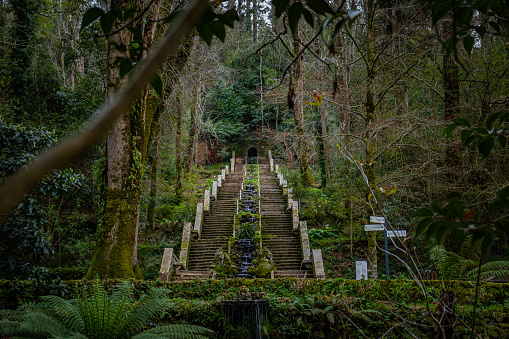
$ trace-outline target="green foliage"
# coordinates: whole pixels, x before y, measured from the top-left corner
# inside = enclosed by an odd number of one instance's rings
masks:
[[[430,250],[430,258],[434,263],[440,273],[442,279],[447,280],[452,280],[463,279],[465,276],[465,274],[470,268],[475,267],[476,263],[475,260],[469,260],[453,252],[447,251],[443,245],[437,245]]]
[[[238,92],[234,89],[232,85],[224,84],[218,82],[208,93],[206,99],[206,112],[203,118],[204,124],[204,133],[213,136],[219,136],[220,139],[226,141],[234,141],[244,136],[249,126],[249,121],[246,121],[247,106]]]
[[[55,296],[43,296],[41,302],[28,304],[21,307],[16,311],[1,311],[0,315],[5,319],[0,324],[0,333],[4,336],[12,336],[58,338],[66,337],[81,338],[149,338],[164,338],[168,337],[183,338],[206,338],[212,331],[198,326],[184,325],[169,325],[150,329],[138,334],[155,314],[163,309],[165,305],[167,294],[163,289],[153,288],[146,294],[142,295],[138,300],[134,300],[132,284],[129,280],[118,284],[111,295],[107,293],[102,282],[97,279],[92,284],[90,291],[83,292],[79,299],[66,300]]]
[[[448,15],[452,18],[452,23],[454,27],[455,33],[444,42],[443,46],[447,53],[452,53],[461,38],[466,52],[470,57],[474,44],[474,38],[470,36],[473,29],[482,39],[487,32],[494,30],[497,35],[509,31],[509,26],[508,22],[509,14],[509,5],[505,2],[497,0],[472,0],[459,4],[452,0],[424,0],[431,5],[433,24],[437,24],[437,22]],[[480,12],[485,18],[482,24],[478,24],[475,19]],[[501,17],[505,25],[500,27]]]
[[[481,265],[481,269],[480,278],[484,280],[507,280],[509,277],[509,261],[492,261]],[[472,280],[477,278],[479,270],[479,268],[475,268],[467,273],[467,278]]]
[[[308,232],[310,241],[319,241],[325,239],[337,238],[339,235],[339,231],[330,227],[326,227],[325,229],[309,229]]]
[[[507,145],[507,135],[509,132],[509,128],[505,127],[509,124],[509,112],[500,111],[487,117],[482,127],[472,127],[471,123],[466,119],[462,118],[453,119],[453,123],[448,126],[444,131],[444,136],[449,137],[459,127],[463,127],[460,134],[462,145],[467,147],[475,143],[478,151],[485,157],[489,155],[497,141],[501,148],[503,148]]]
[[[416,229],[416,235],[418,236],[424,232],[427,240],[435,237],[440,244],[449,233],[454,241],[459,247],[466,239],[467,235],[471,234],[473,242],[481,240],[482,246],[482,253],[485,258],[496,239],[505,239],[509,231],[509,218],[506,213],[509,207],[509,185],[499,191],[493,201],[489,204],[488,209],[489,214],[481,216],[473,211],[466,211],[463,205],[455,198],[450,199],[446,204],[436,201],[430,204],[430,208],[421,208],[412,213],[411,217],[420,219]]]
[[[55,171],[43,180],[39,187],[18,204],[16,209],[6,218],[0,231],[0,265],[2,277],[15,277],[26,278],[31,269],[29,262],[36,263],[43,257],[55,253],[51,241],[51,235],[61,231],[60,225],[63,221],[57,211],[49,203],[56,201],[62,206],[85,184],[85,177],[71,169],[65,169]],[[0,122],[0,140],[2,145],[0,163],[0,176],[5,177],[13,174],[17,169],[33,159],[40,150],[49,146],[56,141],[55,133],[43,128],[27,128],[21,125],[10,125]],[[50,208],[44,208],[47,204]]]

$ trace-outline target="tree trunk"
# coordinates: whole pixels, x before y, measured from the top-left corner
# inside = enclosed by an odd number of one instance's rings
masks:
[[[444,120],[449,123],[460,115],[460,99],[459,76],[459,67],[454,58],[454,53],[448,54],[444,53],[442,61],[442,74],[444,90]],[[461,178],[461,146],[456,139],[452,138],[447,143],[445,152],[446,176],[446,197],[449,198],[455,197],[460,198],[462,194],[459,185]],[[452,24],[452,18],[445,17],[442,23],[442,37],[444,41],[454,34]]]
[[[143,165],[147,154],[148,140],[150,136],[152,123],[153,112],[146,109],[147,92],[135,101],[130,110],[126,110],[107,133],[107,166],[106,171],[107,181],[101,227],[95,254],[85,279],[92,279],[96,274],[103,278],[142,278],[137,262],[137,246],[139,210],[141,194]],[[130,43],[131,33],[125,29],[108,38],[108,66],[106,100],[110,99],[116,91],[120,91],[127,81],[126,77],[120,79],[118,69],[115,65],[116,58],[126,56],[114,48],[114,44],[122,44],[126,46]],[[138,1],[112,1],[111,7],[118,5],[124,9],[132,5],[142,6],[147,5]],[[148,15],[154,18],[162,0],[156,0],[152,4]],[[146,26],[143,35],[151,37],[155,27],[155,23]],[[151,47],[151,39],[146,42],[147,49]],[[116,21],[115,26],[119,27],[123,24]],[[134,59],[144,58],[144,55]]]
[[[367,51],[366,55],[367,61],[367,75],[366,96],[365,107],[366,111],[365,122],[365,138],[366,142],[365,149],[365,162],[364,167],[369,186],[366,191],[366,199],[373,204],[374,200],[371,193],[375,191],[375,177],[374,164],[375,160],[374,143],[370,134],[372,130],[375,116],[375,103],[374,96],[375,91],[374,84],[376,75],[374,66],[375,62],[374,43],[374,21],[375,7],[374,0],[368,0],[366,3],[367,27]],[[370,279],[378,279],[377,268],[376,232],[374,231],[367,232],[368,246],[368,274]],[[368,206],[368,216],[371,212],[371,208]]]
[[[154,140],[152,145],[151,168],[149,200],[147,212],[147,230],[154,230],[155,211],[157,195],[158,168],[159,162],[159,143],[160,133],[161,127],[159,121],[154,124],[153,130]]]
[[[252,0],[253,12],[252,32],[253,42],[255,44],[257,43],[258,27],[258,7],[257,2],[256,0]]]
[[[320,166],[323,167],[322,172],[322,188],[326,187],[328,179],[329,181],[330,179],[329,157],[328,142],[327,120],[325,108],[324,103],[322,100],[320,107],[321,134],[322,149],[323,161],[322,159],[323,165]]]
[[[191,173],[193,169],[195,157],[196,147],[198,132],[198,127],[200,119],[201,93],[201,77],[198,78],[196,87],[195,91],[195,95],[194,106],[191,112],[191,117],[189,133],[189,137],[186,149],[185,155],[187,156],[186,165],[186,172]]]
[[[303,98],[303,93],[302,54],[295,62],[293,66],[293,81],[295,84],[295,99],[293,102],[293,110],[295,119],[296,131],[296,135],[298,139],[298,151],[299,167],[301,178],[301,182],[304,187],[311,185],[311,176],[308,170],[307,145],[304,133]],[[302,48],[302,45],[300,41],[299,27],[297,27],[293,33],[293,37],[294,51],[295,55],[299,54]]]
[[[176,170],[176,180],[175,193],[178,198],[181,198],[183,193],[182,160],[182,110],[180,94],[180,81],[177,81],[177,89],[175,97],[175,108],[176,120],[175,143],[175,148],[176,158],[175,162]]]

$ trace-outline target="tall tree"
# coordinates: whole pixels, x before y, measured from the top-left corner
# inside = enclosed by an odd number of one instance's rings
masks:
[[[28,108],[27,106],[28,88],[30,80],[29,75],[30,64],[33,56],[33,43],[35,38],[37,22],[35,16],[40,4],[37,0],[10,0],[14,17],[12,31],[11,29],[12,46],[10,58],[11,62],[9,84],[10,95],[12,96],[11,105],[15,113],[13,116],[16,122],[20,122],[22,118],[26,116]]]
[[[298,147],[299,170],[301,178],[301,182],[303,186],[309,186],[311,183],[311,176],[308,169],[307,144],[304,132],[304,114],[303,95],[304,97],[303,89],[303,72],[302,68],[303,56],[301,52],[302,48],[303,48],[300,35],[300,29],[298,24],[293,31],[293,39],[294,55],[298,56],[293,65],[293,72],[292,77],[293,89],[290,87],[290,94],[293,90],[295,93],[288,95],[294,99],[289,99],[292,101]]]
[[[366,24],[366,62],[367,74],[365,102],[365,138],[366,142],[365,147],[365,162],[364,167],[369,186],[366,191],[366,198],[368,202],[373,203],[373,194],[375,187],[375,172],[374,168],[375,162],[374,137],[371,132],[373,131],[375,116],[375,80],[376,74],[375,63],[376,61],[374,48],[375,38],[374,27],[375,11],[376,7],[375,0],[368,0],[365,2]],[[376,235],[375,231],[367,232],[368,244],[368,274],[371,279],[378,279],[377,268],[377,256]],[[368,206],[368,215],[373,211]]]
[[[97,273],[100,277],[141,278],[137,260],[138,221],[141,194],[143,163],[147,155],[148,142],[151,132],[150,128],[153,116],[153,111],[146,110],[147,89],[144,94],[136,99],[130,110],[125,110],[122,115],[114,124],[107,134],[106,154],[107,158],[106,173],[106,186],[104,194],[104,204],[102,214],[101,231],[94,256],[86,276],[90,280]],[[131,30],[119,29],[126,23],[116,19],[113,30],[119,32],[108,37],[108,66],[106,95],[108,100],[126,84],[128,78],[121,78],[117,64],[117,58],[129,57],[143,59],[145,52],[138,56],[129,54],[129,50],[125,51],[117,46],[129,46],[132,38]],[[151,4],[144,21],[135,22],[134,26],[142,28],[141,33],[145,40],[146,48],[150,49],[152,42],[151,38],[155,29],[155,19],[162,0],[155,0]],[[132,7],[144,8],[148,2],[137,0],[111,0],[111,8],[119,7],[123,12]]]

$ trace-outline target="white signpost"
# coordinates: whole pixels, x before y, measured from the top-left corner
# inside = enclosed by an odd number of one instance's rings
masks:
[[[374,216],[370,216],[370,222],[374,223],[385,224],[385,218],[383,217]]]
[[[395,230],[393,231],[387,231],[387,236],[392,238],[393,237],[406,237],[406,230]]]
[[[368,225],[364,225],[365,231],[382,231],[386,228],[384,228],[384,224],[366,224]]]
[[[400,230],[388,231],[385,226],[385,218],[377,216],[370,216],[370,222],[377,224],[371,224],[365,225],[365,231],[384,231],[385,256],[386,268],[386,274],[389,279],[389,268],[388,247],[388,243],[387,238],[400,237],[406,237],[406,230]],[[357,267],[356,270],[357,273]],[[357,266],[357,261],[356,264]]]
[[[366,280],[368,279],[367,266],[367,261],[357,261],[355,262],[356,274],[356,280],[360,280],[362,279]]]

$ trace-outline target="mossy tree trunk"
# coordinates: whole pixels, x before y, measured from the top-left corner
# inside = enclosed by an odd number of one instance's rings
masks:
[[[376,77],[375,68],[374,35],[374,23],[375,5],[374,0],[368,0],[365,5],[366,6],[367,26],[367,39],[366,43],[367,51],[366,55],[367,65],[367,75],[366,96],[365,107],[366,111],[365,122],[365,159],[364,168],[369,186],[366,191],[366,198],[370,203],[374,203],[371,192],[374,192],[375,184],[375,174],[374,167],[375,159],[374,142],[371,136],[375,117],[375,75]],[[368,248],[368,274],[370,279],[378,279],[377,268],[377,256],[376,231],[367,232]],[[369,206],[367,212],[368,215],[372,213],[371,209]]]
[[[107,133],[107,141],[106,152],[107,156],[106,181],[101,227],[95,253],[90,267],[86,275],[87,280],[93,278],[96,274],[103,278],[141,278],[141,272],[138,267],[137,260],[138,219],[141,194],[143,164],[146,158],[148,143],[151,133],[153,110],[146,110],[147,90],[133,104],[130,110],[126,110]],[[128,46],[132,38],[131,33],[125,28],[118,33],[108,37],[108,65],[106,99],[109,100],[116,92],[121,91],[127,81],[126,77],[121,79],[115,63],[117,57],[125,57],[127,52],[121,52],[115,49],[115,44],[122,44]],[[142,1],[124,1],[116,0],[111,3],[111,7],[118,6],[125,9],[129,6],[138,6],[142,8],[148,4]],[[151,47],[153,32],[155,27],[155,22],[144,26],[143,33],[147,49]],[[162,0],[155,0],[147,14],[151,18],[155,18]],[[144,55],[130,56],[133,60],[139,60],[145,57]],[[114,27],[119,27],[124,23],[116,22]]]

